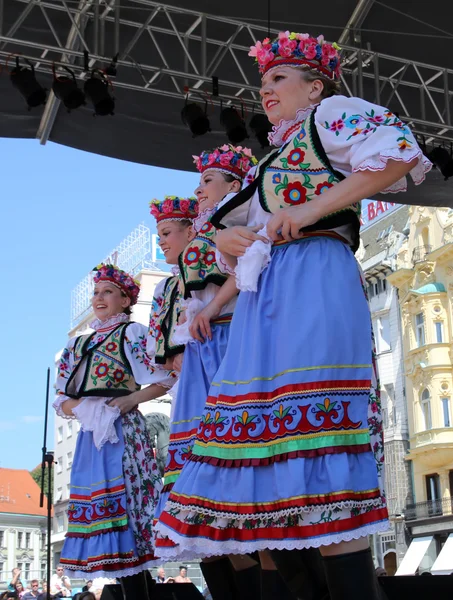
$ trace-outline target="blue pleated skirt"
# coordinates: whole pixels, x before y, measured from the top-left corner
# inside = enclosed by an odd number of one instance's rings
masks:
[[[161,483],[144,418],[138,410],[134,410],[116,420],[115,425],[118,441],[114,444],[108,442],[99,450],[94,446],[92,432],[79,431],[71,473],[70,496],[68,508],[68,529],[62,551],[60,561],[68,575],[74,577],[125,577],[148,569],[155,564],[153,525],[153,518]]]
[[[231,315],[226,315],[211,324],[212,334],[212,340],[208,339],[203,343],[196,341],[191,342],[186,346],[174,412],[170,430],[169,446],[164,476],[164,486],[160,496],[155,515],[157,521],[166,504],[171,491],[191,453],[192,449],[212,380],[220,365],[226,351],[230,327]],[[157,533],[156,544],[156,553],[164,559],[167,551],[171,552],[174,545],[166,536],[161,536]]]
[[[356,261],[349,247],[337,240],[327,237],[313,237],[273,248],[271,262],[261,276],[257,293],[240,293],[231,327],[227,351],[210,389],[192,452],[172,490],[160,519],[160,531],[178,545],[179,557],[189,551],[200,556],[249,552],[262,549],[289,549],[320,546],[359,538],[388,528],[388,516],[378,477],[378,471],[370,440],[369,414],[373,373],[372,369],[371,320]],[[380,420],[379,404],[373,395],[373,411],[377,428]]]

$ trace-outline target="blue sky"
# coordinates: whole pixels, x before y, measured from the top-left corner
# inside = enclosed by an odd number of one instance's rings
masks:
[[[141,222],[153,225],[148,210],[148,201],[166,194],[191,195],[198,182],[198,174],[180,172],[129,163],[87,153],[50,143],[42,147],[37,140],[0,139],[0,154],[2,158],[2,229],[0,239],[1,284],[3,304],[3,322],[0,355],[2,372],[0,426],[0,467],[32,469],[41,461],[42,434],[47,366],[52,368],[55,353],[65,344],[69,327],[71,290],[83,277]],[[53,415],[50,411],[48,448],[53,446]]]

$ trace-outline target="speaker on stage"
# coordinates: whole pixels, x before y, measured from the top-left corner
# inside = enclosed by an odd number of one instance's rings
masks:
[[[198,590],[194,584],[189,583],[173,584],[154,584],[150,589],[150,600],[203,600],[203,596]],[[103,591],[101,596],[101,600],[124,600],[120,584],[109,584],[104,586]]]
[[[430,598],[435,598],[435,600],[451,600],[453,597],[453,576],[449,575],[439,576],[422,576],[403,576],[379,577],[379,581],[382,588],[387,596],[388,600],[412,600]]]

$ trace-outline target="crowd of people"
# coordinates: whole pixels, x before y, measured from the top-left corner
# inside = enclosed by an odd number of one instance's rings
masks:
[[[333,600],[379,600],[380,592],[367,536],[389,528],[384,489],[382,424],[369,309],[355,253],[359,245],[361,201],[379,192],[404,192],[408,173],[419,184],[430,167],[408,126],[386,108],[340,94],[340,48],[317,37],[285,31],[250,48],[261,75],[262,106],[273,127],[269,140],[275,148],[258,164],[249,149],[226,144],[193,157],[201,180],[192,197],[165,196],[150,203],[166,262],[173,267],[172,274],[156,287],[148,328],[130,320],[131,310],[138,300],[141,284],[114,264],[102,264],[95,267],[92,332],[69,339],[58,368],[55,408],[60,417],[79,420],[81,426],[72,468],[67,533],[60,561],[67,576],[116,578],[127,600],[150,597],[148,571],[163,561],[199,558],[212,598],[280,599],[329,597]],[[162,482],[140,405],[170,390],[173,397],[168,454]],[[190,582],[184,569],[173,581]],[[160,568],[156,583],[170,583]],[[70,588],[61,575],[60,594]]]

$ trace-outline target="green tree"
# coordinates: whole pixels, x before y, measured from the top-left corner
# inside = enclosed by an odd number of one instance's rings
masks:
[[[40,488],[41,486],[41,463],[30,472],[31,475]],[[48,488],[48,472],[46,467],[45,475],[44,488],[44,492],[47,496]],[[52,468],[51,486],[52,498],[53,500],[54,486],[54,472]]]

